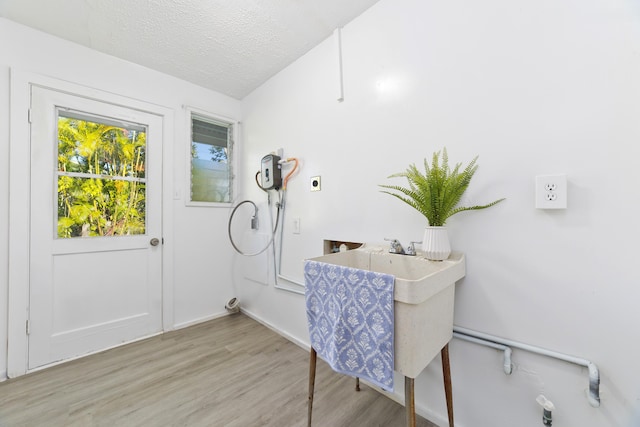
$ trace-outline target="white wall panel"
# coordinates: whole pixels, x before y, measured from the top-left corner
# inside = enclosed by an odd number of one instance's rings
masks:
[[[589,359],[601,367],[601,408],[591,408],[584,394],[589,385],[586,369],[514,350],[515,371],[510,377],[502,373],[499,352],[459,341],[452,345],[452,370],[457,426],[539,426],[542,414],[534,398],[542,392],[556,404],[554,426],[629,427],[640,402],[640,368],[633,356],[640,352],[640,316],[638,309],[640,275],[634,266],[640,232],[636,224],[640,213],[636,162],[640,155],[640,84],[640,11],[629,0],[549,1],[532,2],[383,0],[342,29],[345,101],[335,102],[335,43],[328,39],[243,100],[245,146],[244,161],[256,171],[260,157],[279,147],[302,160],[302,169],[289,185],[286,218],[301,218],[300,236],[285,228],[284,264],[291,274],[302,272],[302,259],[322,254],[322,238],[379,242],[385,237],[399,238],[404,244],[421,238],[425,221],[402,202],[380,193],[377,185],[390,182],[386,177],[446,146],[452,161],[467,162],[479,154],[479,168],[468,192],[466,203],[481,204],[504,196],[508,200],[486,211],[460,213],[448,222],[453,249],[467,253],[467,277],[457,284],[455,324],[465,327]],[[235,277],[246,310],[300,340],[308,342],[303,298]],[[537,174],[567,173],[569,209],[551,212],[534,209],[534,179]],[[417,379],[417,406],[438,421],[446,419],[437,363]],[[246,178],[245,196],[263,201],[264,195]],[[322,191],[309,192],[309,176],[322,175]]]

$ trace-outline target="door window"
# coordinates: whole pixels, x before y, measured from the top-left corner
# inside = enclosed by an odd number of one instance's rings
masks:
[[[57,199],[57,238],[133,235],[145,234],[146,202],[146,128],[139,125],[58,109],[57,132],[58,136]]]

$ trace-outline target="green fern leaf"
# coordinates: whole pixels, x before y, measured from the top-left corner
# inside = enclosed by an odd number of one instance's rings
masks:
[[[503,198],[484,205],[468,206],[458,206],[471,181],[478,167],[477,163],[478,155],[463,169],[461,163],[456,164],[452,170],[449,165],[448,154],[445,147],[442,152],[438,151],[433,154],[430,165],[425,157],[424,162],[424,174],[413,163],[403,172],[390,175],[389,178],[407,178],[408,188],[397,185],[379,185],[383,192],[391,195],[401,200],[420,212],[428,221],[430,226],[443,226],[448,218],[457,213],[464,211],[484,209],[495,205],[504,200]]]

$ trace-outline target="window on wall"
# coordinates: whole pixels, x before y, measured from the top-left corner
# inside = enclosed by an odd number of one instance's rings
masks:
[[[232,167],[234,124],[231,122],[191,112],[190,117],[191,122],[190,173],[190,196],[189,201],[194,204],[207,203],[231,203],[233,199],[233,180]]]

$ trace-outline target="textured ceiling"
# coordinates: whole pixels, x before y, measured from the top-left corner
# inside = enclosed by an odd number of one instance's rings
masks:
[[[91,48],[165,73],[236,98],[241,99],[253,90],[329,36],[335,28],[343,26],[379,0],[0,0],[0,16],[8,19]]]

